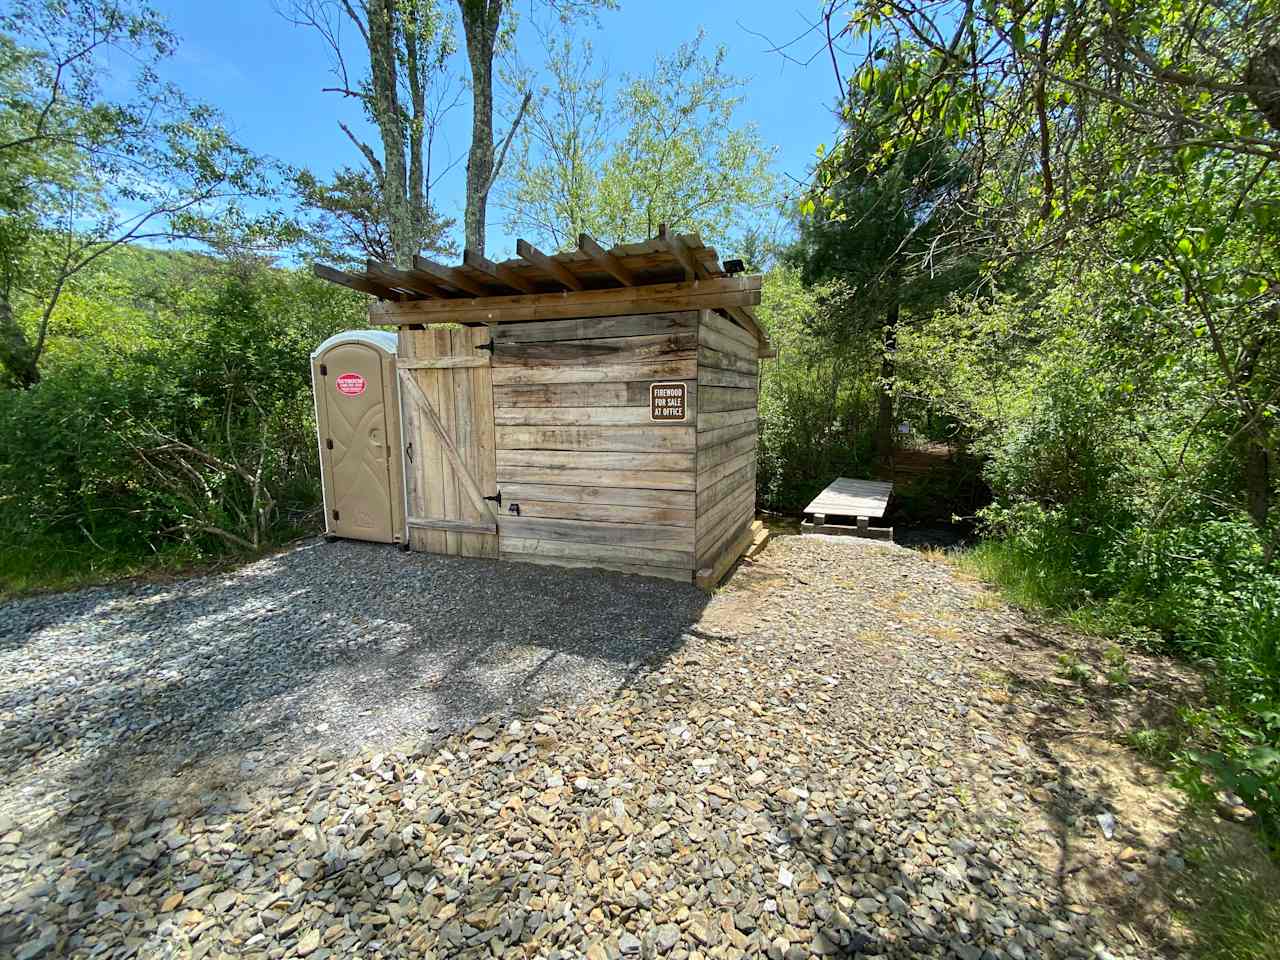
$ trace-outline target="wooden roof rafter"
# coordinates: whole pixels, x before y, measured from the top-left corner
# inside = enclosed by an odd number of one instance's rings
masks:
[[[429,276],[413,270],[401,270],[386,262],[370,260],[366,264],[366,275],[389,286],[407,290],[427,297],[444,298],[449,296],[450,292],[437,283]]]
[[[592,237],[585,233],[580,233],[578,240],[578,249],[625,287],[637,286],[636,277],[622,262],[618,257],[609,251],[604,250]]]
[[[693,254],[682,237],[669,235],[665,224],[660,224],[658,240],[680,262],[689,279],[699,280],[710,278],[710,272],[704,263],[700,262]],[[759,346],[759,357],[764,358],[776,356],[776,352],[763,329],[749,307],[729,305],[723,308],[724,312],[741,327],[754,336]]]
[[[380,299],[395,302],[399,302],[409,299],[405,294],[373,278],[353,274],[322,264],[316,264],[313,268],[313,274],[319,278]]]
[[[477,251],[465,251],[460,265],[450,267],[423,257],[414,257],[407,269],[371,259],[362,271],[315,265],[315,275],[385,301],[385,306],[376,304],[369,310],[372,322],[389,324],[431,322],[498,323],[523,319],[580,316],[585,309],[607,311],[597,315],[618,315],[626,308],[658,310],[714,309],[757,339],[762,357],[776,355],[751,308],[760,302],[760,277],[731,276],[721,265],[716,250],[705,245],[696,233],[676,235],[660,224],[657,235],[639,243],[618,244],[607,250],[587,233],[579,235],[576,247],[550,256],[523,239],[517,241],[515,258],[493,263]],[[417,319],[396,321],[396,314]]]
[[[429,276],[440,284],[457,289],[465,294],[475,297],[485,297],[494,295],[495,291],[469,277],[459,269],[442,265],[423,257],[415,255],[413,259],[414,269]]]
[[[523,239],[517,239],[517,253],[519,258],[532,264],[549,277],[569,290],[582,291],[586,289],[582,281],[561,262],[545,254]]]
[[[528,293],[539,292],[536,283],[504,264],[494,263],[473,250],[465,250],[464,255],[464,264],[473,270],[482,273],[491,278],[493,282],[519,292]]]

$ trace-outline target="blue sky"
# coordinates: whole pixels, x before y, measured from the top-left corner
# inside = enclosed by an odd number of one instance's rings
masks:
[[[160,4],[183,44],[164,70],[184,91],[221,109],[240,140],[254,150],[325,175],[340,165],[357,163],[356,150],[336,125],[340,118],[358,129],[364,125],[356,106],[320,89],[331,84],[328,59],[319,36],[287,22],[274,11],[269,0],[221,0],[215,3],[173,0]],[[819,56],[805,67],[767,50],[772,42],[788,41],[804,30],[814,4],[780,5],[770,0],[620,0],[620,10],[601,14],[599,30],[587,27],[600,62],[607,63],[612,74],[645,72],[657,56],[694,37],[699,26],[706,29],[709,46],[722,43],[728,48],[727,69],[749,80],[738,118],[758,124],[764,142],[777,146],[776,172],[803,178],[819,142],[830,142],[834,123],[828,108],[836,90],[827,59]],[[461,221],[470,119],[469,94],[445,124],[446,151],[464,158],[437,189],[436,200],[444,213]],[[505,231],[500,212],[490,201],[488,254],[496,259],[514,254],[515,238]],[[526,60],[539,60],[539,50],[527,27],[533,0],[517,0],[523,26],[516,41],[528,49]],[[818,47],[815,36],[791,49],[796,57],[808,57]],[[455,69],[466,73],[465,59],[459,53]],[[495,125],[500,132],[507,126],[499,119]],[[370,129],[368,140],[378,142]]]

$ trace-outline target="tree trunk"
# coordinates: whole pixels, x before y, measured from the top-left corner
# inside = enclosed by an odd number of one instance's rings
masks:
[[[425,113],[425,93],[419,56],[431,52],[423,48],[422,37],[426,25],[419,18],[407,18],[403,28],[411,112],[408,136],[408,174],[409,204],[415,252],[420,245],[425,234],[427,224],[428,198],[423,153],[426,120]]]
[[[464,221],[465,247],[483,256],[485,249],[487,196],[492,185],[494,166],[493,106],[492,71],[494,52],[504,0],[458,0],[463,24],[472,79],[473,101],[472,134],[467,166],[466,202]]]
[[[1269,525],[1272,494],[1272,452],[1267,444],[1265,435],[1260,436],[1256,430],[1245,439],[1245,488],[1248,512],[1264,546],[1265,561],[1269,565],[1274,557],[1275,543]]]
[[[368,0],[368,38],[375,117],[384,146],[384,162],[382,192],[391,245],[398,266],[408,267],[416,250],[413,226],[414,217],[408,200],[404,130],[397,87],[396,0]]]
[[[895,373],[895,359],[897,329],[899,318],[899,306],[895,303],[887,312],[882,332],[882,348],[880,378],[877,389],[878,401],[876,432],[876,443],[877,459],[882,470],[892,471],[895,442],[893,390],[892,384]]]

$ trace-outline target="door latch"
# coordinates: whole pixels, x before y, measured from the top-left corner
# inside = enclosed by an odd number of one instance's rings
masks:
[[[410,463],[414,463],[413,448],[413,443],[411,442],[407,444],[405,450],[407,459]]]
[[[521,515],[520,505],[517,503],[512,503],[508,508],[508,512],[513,514],[517,516]]]
[[[495,495],[483,497],[484,500],[494,502],[500,507],[502,503],[502,495],[500,489]]]

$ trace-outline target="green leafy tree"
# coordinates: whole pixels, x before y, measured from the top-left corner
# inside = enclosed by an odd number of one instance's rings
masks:
[[[99,0],[18,0],[0,15],[0,240],[0,372],[7,384],[24,387],[36,384],[60,298],[84,271],[112,250],[130,242],[180,240],[249,247],[278,240],[284,223],[275,215],[249,217],[242,201],[271,195],[270,166],[237,143],[224,128],[216,112],[156,79],[155,64],[173,50],[176,40],[150,7]],[[107,77],[129,85],[130,95],[119,100],[106,97]],[[136,65],[130,77],[113,76],[111,67],[123,62]]]
[[[508,151],[532,100],[532,91],[525,91],[520,99],[509,128],[499,147],[494,146],[494,60],[498,49],[512,40],[515,27],[513,5],[509,0],[458,0],[471,76],[472,106],[472,131],[467,163],[464,233],[466,249],[483,255],[485,251],[488,200],[502,170]],[[617,0],[543,0],[543,5],[558,18],[564,29],[577,17],[594,17],[600,10],[616,8]]]
[[[911,142],[888,156],[882,153],[875,120],[895,108],[882,91],[855,89],[843,113],[848,119],[837,158],[824,169],[831,182],[803,207],[798,241],[789,255],[802,266],[806,282],[844,281],[824,311],[814,314],[815,331],[835,343],[862,340],[877,343],[879,359],[876,447],[882,466],[892,462],[895,436],[895,358],[901,325],[907,320],[927,316],[949,294],[976,279],[978,265],[973,245],[962,247],[949,241],[961,228],[962,217],[957,202],[969,176],[955,144],[940,131],[920,131]]]
[[[958,144],[973,175],[963,198],[974,229],[953,236],[958,246],[982,239],[992,268],[1053,261],[1065,271],[1088,261],[1110,262],[1125,287],[1136,276],[1134,316],[1168,334],[1167,362],[1179,364],[1207,343],[1215,370],[1205,385],[1200,429],[1228,429],[1233,442],[1221,448],[1239,470],[1238,501],[1274,557],[1278,529],[1273,508],[1278,489],[1275,372],[1278,301],[1275,282],[1276,160],[1280,158],[1280,50],[1276,43],[1280,12],[1274,3],[1098,2],[1064,6],[1044,0],[1028,4],[894,1],[853,5],[849,30],[866,40],[866,55],[852,66],[853,84],[893,106],[874,115],[849,110],[878,140],[882,162],[914,148],[926,131],[939,130]],[[844,154],[860,150],[855,138],[845,137],[817,171],[817,192],[834,191],[849,172]]]
[[[449,251],[447,234],[453,223],[432,206],[431,193],[442,172],[432,170],[434,146],[440,123],[459,100],[459,92],[446,64],[456,48],[453,20],[432,0],[292,0],[283,14],[293,23],[313,29],[328,49],[336,85],[325,90],[356,101],[379,132],[382,149],[375,149],[343,122],[338,124],[360,153],[368,170],[340,169],[328,183],[304,169],[295,180],[299,198],[313,212],[309,222],[316,254],[341,261],[370,258],[406,266],[419,250]],[[368,57],[367,68],[348,65],[342,41],[343,26],[357,30]]]
[[[572,35],[545,29],[539,31],[546,52],[544,81],[534,89],[526,71],[514,66],[507,79],[520,96],[533,93],[525,122],[516,141],[514,165],[500,201],[509,228],[523,231],[559,250],[576,246],[580,233],[595,233],[600,202],[600,178],[616,121],[608,105],[606,70],[596,65],[590,39],[579,41]]]
[[[678,232],[695,231],[714,244],[744,232],[752,216],[776,209],[776,183],[770,168],[773,154],[753,124],[739,124],[735,117],[743,81],[724,71],[725,49],[704,54],[701,34],[668,57],[660,57],[649,74],[630,78],[610,97],[605,72],[593,64],[590,45],[555,40],[547,56],[548,78],[533,109],[504,201],[510,228],[528,231],[558,248],[574,247],[582,231],[608,242],[623,242],[656,235],[661,223]]]

